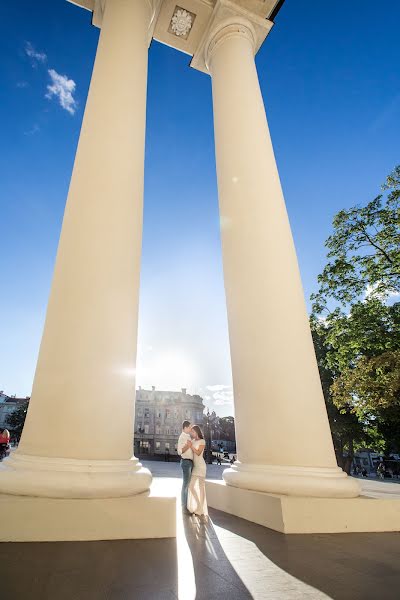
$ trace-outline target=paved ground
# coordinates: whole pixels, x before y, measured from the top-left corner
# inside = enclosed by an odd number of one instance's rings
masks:
[[[194,518],[178,519],[178,540],[159,540],[65,543],[0,543],[0,598],[10,600],[141,600],[245,599],[294,600],[331,598],[341,600],[398,600],[400,596],[400,534],[291,535],[287,536],[211,509],[209,524]],[[147,462],[155,476],[155,486],[170,486],[179,493],[179,468],[177,464]],[[220,478],[223,468],[212,464],[207,475],[211,478]],[[398,489],[397,485],[368,481],[374,486],[392,486]],[[385,487],[386,493],[395,493],[392,489]],[[379,493],[372,487],[370,494]]]
[[[359,477],[358,479],[362,487],[363,495],[371,497],[387,497],[400,499],[400,481],[385,481],[375,478],[370,479]],[[173,462],[141,461],[145,466],[150,469],[155,477],[181,478],[180,463]],[[222,474],[225,468],[229,468],[229,464],[226,463],[221,466],[215,464],[207,465],[207,479],[222,479]]]

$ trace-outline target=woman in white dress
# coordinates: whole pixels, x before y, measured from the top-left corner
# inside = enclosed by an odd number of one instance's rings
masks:
[[[208,512],[205,488],[206,466],[204,458],[205,441],[202,431],[198,425],[194,425],[191,430],[193,457],[193,467],[188,492],[188,508],[189,512],[198,516],[207,516]]]

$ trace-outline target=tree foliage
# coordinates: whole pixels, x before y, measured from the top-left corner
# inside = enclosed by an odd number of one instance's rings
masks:
[[[220,438],[223,440],[235,441],[235,424],[233,416],[228,416],[224,417],[219,417],[219,428]]]
[[[358,360],[354,368],[347,369],[332,383],[332,393],[336,406],[340,408],[352,405],[354,411],[360,419],[365,419],[372,415],[376,416],[386,409],[400,407],[400,350],[384,352],[378,356],[370,358],[363,356]]]
[[[380,451],[400,451],[400,303],[388,304],[388,297],[400,293],[400,165],[387,179],[383,189],[389,192],[386,197],[380,195],[364,207],[358,206],[338,212],[333,221],[334,232],[327,240],[328,262],[318,279],[320,286],[318,293],[313,295],[313,312],[310,319],[322,384],[338,460],[346,454],[350,455],[358,445],[371,445]],[[337,304],[334,309],[328,310],[332,302]]]
[[[333,219],[334,232],[326,241],[328,262],[318,279],[320,286],[319,291],[311,297],[313,304],[313,312],[319,314],[327,308],[328,299],[333,299],[344,305],[349,304],[364,294],[384,299],[391,294],[400,292],[400,166],[397,166],[387,178],[382,190],[388,194],[381,194],[364,206],[357,206],[339,211]]]
[[[21,405],[18,409],[12,412],[8,419],[8,424],[14,435],[18,438],[21,436],[25,421],[28,407],[28,402]]]
[[[311,328],[324,397],[336,455],[338,464],[347,472],[349,472],[354,453],[357,448],[361,446],[365,446],[370,441],[370,437],[368,429],[351,410],[351,406],[344,407],[340,410],[334,403],[331,390],[335,379],[335,371],[329,363],[330,354],[333,350],[331,345],[327,340],[328,329],[323,322],[313,319],[311,321]]]

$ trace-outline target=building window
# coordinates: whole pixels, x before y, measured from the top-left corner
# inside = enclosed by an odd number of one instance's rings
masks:
[[[168,427],[166,427],[165,431],[166,435],[170,435],[170,428]]]
[[[179,431],[177,427],[176,426],[174,432],[177,436],[179,433]]]
[[[158,425],[156,425],[155,429],[155,433],[159,435],[161,434],[161,427]]]
[[[161,412],[159,409],[157,412],[157,417],[160,418],[161,418],[162,414],[161,416]]]
[[[167,419],[171,418],[170,417],[171,412],[170,409],[166,409],[165,414],[165,418]]]
[[[191,418],[191,412],[190,410],[186,410],[185,413],[185,418],[188,420],[192,419]]]
[[[147,407],[145,410],[144,408],[144,416],[145,418],[149,418],[150,416],[150,411]]]
[[[138,408],[137,410],[137,414],[138,416],[142,416],[143,413],[142,408]]]
[[[160,450],[160,447],[161,445],[159,441],[156,441],[155,444],[155,448],[156,450]]]
[[[149,453],[150,445],[148,441],[144,440],[143,439],[140,443],[140,450],[142,454],[147,454]]]
[[[169,442],[165,442],[165,450],[169,450],[170,449],[170,445]]]
[[[149,434],[149,425],[147,424],[145,425],[144,426],[144,432],[145,434]]]

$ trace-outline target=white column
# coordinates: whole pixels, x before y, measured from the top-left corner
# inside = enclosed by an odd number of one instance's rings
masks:
[[[298,495],[349,497],[359,495],[359,484],[337,467],[310,331],[296,255],[271,141],[254,60],[255,33],[248,19],[236,18],[222,23],[211,33],[206,50],[206,61],[212,77],[216,154],[224,273],[233,375],[238,461],[232,468],[224,472],[225,482],[229,485],[267,492]]]
[[[151,474],[132,456],[139,285],[142,235],[142,217],[148,46],[148,28],[152,15],[151,0],[106,0],[98,48],[67,201],[44,330],[28,414],[20,446],[0,471],[0,492],[56,497],[109,497],[135,494],[149,489]]]

